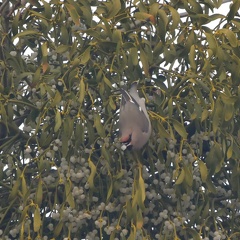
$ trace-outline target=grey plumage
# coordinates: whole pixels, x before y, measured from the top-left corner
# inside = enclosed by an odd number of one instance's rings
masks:
[[[134,82],[128,92],[122,89],[120,90],[122,95],[120,110],[119,122],[120,136],[120,141],[127,144],[127,146],[132,146],[134,150],[140,149],[146,144],[151,134],[151,124],[146,108],[145,103],[145,99],[139,97],[137,90],[137,82]]]

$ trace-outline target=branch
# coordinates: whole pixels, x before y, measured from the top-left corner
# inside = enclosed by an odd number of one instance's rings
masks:
[[[9,2],[10,1],[7,0],[3,1],[2,5],[0,7],[0,16],[1,16],[3,11],[5,10],[4,9],[7,5]],[[5,15],[4,13],[2,14]],[[9,9],[9,6],[8,7]]]

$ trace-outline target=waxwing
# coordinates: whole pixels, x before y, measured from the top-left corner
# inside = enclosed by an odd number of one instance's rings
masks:
[[[120,90],[122,95],[120,110],[119,122],[120,138],[120,142],[124,143],[128,146],[132,146],[132,149],[137,150],[141,149],[147,142],[151,134],[151,124],[146,108],[145,103],[145,99],[139,97],[137,90],[137,82],[134,82],[131,86],[129,92],[122,89]]]

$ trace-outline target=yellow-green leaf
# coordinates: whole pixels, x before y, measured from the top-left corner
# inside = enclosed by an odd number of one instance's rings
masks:
[[[80,83],[80,89],[79,93],[80,97],[79,95],[79,100],[80,104],[82,104],[85,96],[85,85],[84,80],[85,79],[81,78]]]
[[[88,182],[91,189],[94,188],[94,179],[96,172],[96,167],[93,162],[92,162],[90,158],[89,157],[88,161],[91,172],[88,179]]]
[[[113,100],[112,96],[110,96],[109,99],[109,106],[110,106],[112,110],[116,110],[116,105],[114,101]]]
[[[110,80],[105,76],[104,75],[103,80],[107,85],[108,87],[112,88],[112,84]]]
[[[154,16],[151,14],[150,14],[144,12],[136,12],[134,15],[134,17],[138,20],[145,20],[145,21],[150,19]]]
[[[184,169],[181,169],[181,171],[175,183],[177,185],[181,184],[183,181],[185,177],[185,173]]]
[[[232,157],[233,151],[233,146],[232,141],[231,143],[227,150],[227,159],[230,159]]]
[[[40,210],[38,206],[36,206],[34,213],[34,224],[33,222],[34,228],[34,232],[38,232],[40,228],[41,224],[41,219]]]
[[[136,227],[133,225],[132,225],[130,234],[127,240],[136,240]]]
[[[62,98],[62,97],[59,91],[57,90],[56,89],[55,95],[51,104],[52,107],[54,107],[59,104]]]
[[[59,221],[57,225],[54,229],[54,236],[57,237],[59,236],[63,227],[63,221],[60,220],[60,223]]]
[[[202,122],[207,119],[208,115],[209,115],[209,111],[206,109],[204,109],[201,116],[201,122]]]
[[[28,191],[26,182],[24,174],[21,175],[21,180],[23,181],[21,181],[22,195],[25,197],[27,195],[27,191]]]
[[[129,55],[131,58],[133,66],[137,66],[138,64],[138,49],[135,47],[134,47],[130,49],[130,54]]]
[[[62,122],[61,115],[59,111],[57,109],[55,117],[55,121],[54,132],[57,132],[61,126]]]
[[[136,227],[137,229],[141,229],[143,225],[143,221],[142,210],[140,209],[138,209],[136,219]]]
[[[141,199],[141,203],[144,204],[145,198],[146,198],[145,187],[144,181],[141,174],[139,174],[139,187]]]
[[[83,55],[82,53],[80,57],[81,61],[81,64],[86,64],[89,60],[91,55],[90,54],[91,50],[91,46],[89,46],[83,53]]]
[[[108,186],[107,200],[108,201],[112,194],[113,186],[112,180],[111,180],[109,188]]]
[[[48,55],[48,42],[43,42],[41,46],[42,54],[43,57],[47,57]]]
[[[9,196],[9,200],[10,200],[14,199],[17,195],[20,185],[20,178],[18,178],[15,182],[12,188],[11,192]]]
[[[68,178],[68,180],[65,184],[65,188],[66,200],[70,206],[71,208],[75,208],[75,204],[74,199],[72,193],[72,186],[71,188],[72,184],[71,182]]]

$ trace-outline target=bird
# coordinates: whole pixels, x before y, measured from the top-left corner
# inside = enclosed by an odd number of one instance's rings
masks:
[[[152,128],[148,113],[147,112],[144,98],[140,98],[137,89],[138,82],[133,82],[128,92],[123,89],[119,89],[122,95],[120,107],[119,124],[120,142],[126,144],[126,146],[134,150],[139,150],[146,144],[150,137]]]

